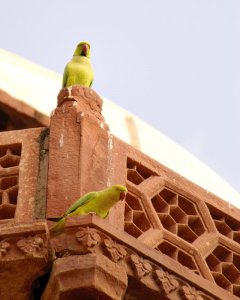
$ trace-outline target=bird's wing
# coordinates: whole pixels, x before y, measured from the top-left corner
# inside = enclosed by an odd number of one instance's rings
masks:
[[[96,197],[97,197],[98,192],[91,192],[89,193],[88,193],[83,196],[79,199],[65,212],[64,216],[66,216],[74,211],[79,207],[95,198]]]
[[[89,86],[91,88],[93,81],[94,80],[92,80]]]

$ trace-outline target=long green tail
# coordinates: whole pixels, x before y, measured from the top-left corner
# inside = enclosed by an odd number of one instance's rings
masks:
[[[57,236],[58,235],[64,232],[65,222],[65,218],[63,218],[59,220],[54,226],[50,228],[50,233],[51,237]]]
[[[63,218],[63,216],[59,217],[54,217],[50,218],[52,217],[48,218],[47,219],[47,220],[55,222],[57,222]]]

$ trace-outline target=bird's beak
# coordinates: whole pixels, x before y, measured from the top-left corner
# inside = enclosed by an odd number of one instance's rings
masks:
[[[83,56],[87,56],[88,49],[88,45],[87,44],[83,44],[82,49],[82,54]]]
[[[127,193],[125,192],[120,192],[120,199],[122,202],[125,198]]]

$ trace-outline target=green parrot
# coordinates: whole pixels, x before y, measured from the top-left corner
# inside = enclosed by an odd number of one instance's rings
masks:
[[[63,78],[62,87],[66,87],[78,84],[83,85],[81,86],[91,87],[94,77],[93,69],[92,68],[90,58],[90,44],[87,42],[80,42],[77,46],[71,60],[66,66],[64,71]]]
[[[91,192],[84,195],[79,199],[65,212],[63,216],[55,218],[47,218],[49,220],[57,222],[51,229],[50,227],[50,232],[51,236],[55,236],[62,233],[64,229],[66,217],[70,216],[79,215],[83,215],[93,213],[102,218],[107,218],[110,208],[114,206],[119,200],[124,200],[127,192],[128,191],[126,187],[118,184],[97,192]]]

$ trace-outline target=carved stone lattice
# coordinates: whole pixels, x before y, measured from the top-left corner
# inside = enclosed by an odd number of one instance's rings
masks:
[[[232,240],[240,244],[240,221],[239,221],[234,218],[233,218],[220,210],[209,204],[207,205],[216,227],[219,233]]]
[[[152,171],[143,165],[142,165],[135,161],[129,158],[127,160],[127,178],[128,180],[136,185],[138,185],[153,175],[156,175],[156,173]]]
[[[129,191],[125,203],[125,226],[124,230],[129,234],[168,256],[194,272],[194,273],[214,282],[219,286],[239,297],[240,297],[240,257],[239,252],[233,251],[240,243],[240,221],[218,208],[205,201],[204,197],[200,197],[192,196],[190,192],[185,193],[186,188],[179,188],[179,184],[172,183],[168,180],[162,179],[162,173],[151,167],[148,160],[144,161],[143,155],[139,161],[133,154],[133,158],[127,158],[127,184]],[[191,299],[198,300],[204,298],[193,289],[187,287],[182,289],[182,297],[187,300]],[[161,286],[163,281],[170,290],[171,283],[159,272],[158,281]],[[220,240],[228,240],[236,245],[231,247],[223,242],[217,242]]]
[[[160,182],[161,178],[157,173],[131,159],[127,158],[127,179],[131,184],[128,185],[129,191],[126,198],[125,205],[125,231],[136,238],[140,238],[145,232],[151,235],[150,228],[156,228],[167,233],[159,237],[158,245],[153,248],[162,252],[191,270],[196,274],[203,275],[199,268],[195,256],[196,251],[191,250],[191,244],[200,237],[207,232],[204,222],[199,212],[199,209],[194,201],[167,187],[157,187],[156,191],[153,196],[148,197],[147,193],[148,187],[151,183],[153,177]],[[189,250],[183,249],[178,245],[165,239],[169,233],[173,235],[176,235],[186,243]],[[146,197],[139,197],[139,194],[146,194]],[[136,188],[132,188],[132,182]],[[153,222],[153,218],[158,221]],[[137,189],[139,192],[135,193]]]
[[[197,274],[201,274],[199,271],[199,269],[195,260],[195,257],[188,252],[185,251],[174,245],[173,244],[166,241],[163,241],[156,249],[167,255],[173,259],[177,261],[186,267],[193,271]]]
[[[231,292],[240,298],[240,255],[232,251],[221,245],[218,245],[214,250],[206,259],[208,266],[212,273],[212,275],[217,285]]]
[[[147,216],[141,203],[136,196],[132,194],[129,192],[126,197],[125,202],[125,231],[129,233],[131,235],[137,238],[138,237],[144,232],[148,230],[151,226]]]
[[[8,145],[0,146],[0,220],[6,219],[10,219],[14,218],[17,202],[18,190],[18,186],[19,166],[21,155],[21,144],[14,144]]]
[[[163,188],[160,192],[151,199],[152,203],[159,218],[163,227],[167,230],[177,235],[181,238],[190,243],[194,241],[200,236],[206,232],[203,221],[200,216],[197,208],[195,204],[189,199],[167,188]]]

